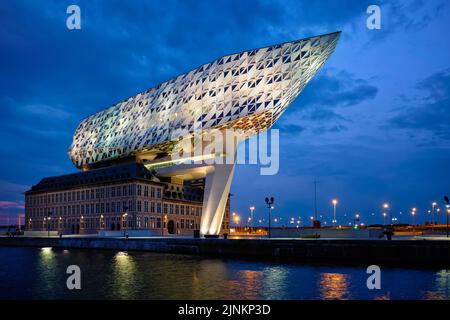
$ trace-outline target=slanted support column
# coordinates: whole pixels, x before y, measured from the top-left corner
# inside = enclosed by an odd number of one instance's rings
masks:
[[[221,229],[223,218],[233,176],[235,165],[235,163],[231,164],[216,164],[209,167],[206,175],[202,215],[200,229],[201,235],[218,235]]]

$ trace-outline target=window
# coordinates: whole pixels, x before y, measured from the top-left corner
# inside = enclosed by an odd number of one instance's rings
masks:
[[[137,226],[137,228],[141,228],[141,217],[139,216],[138,215],[136,220]]]
[[[154,198],[155,196],[155,188],[153,187],[151,187],[151,197]]]
[[[137,196],[141,196],[142,194],[142,186],[141,185],[137,185]]]
[[[155,203],[152,201],[150,204],[150,211],[151,213],[155,213]]]

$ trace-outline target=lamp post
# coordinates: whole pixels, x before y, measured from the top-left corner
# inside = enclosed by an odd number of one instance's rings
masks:
[[[233,219],[236,227],[239,227],[240,220],[240,216],[235,213],[233,215]]]
[[[52,212],[48,211],[50,212],[47,212],[47,225],[48,237],[49,239],[49,236],[50,232],[49,234],[50,228],[50,223]]]
[[[415,232],[415,225],[414,220],[417,209],[416,208],[412,208],[411,215],[412,215],[412,219],[413,233]]]
[[[124,207],[124,212],[122,216],[122,219],[125,226],[124,233],[125,238],[127,235],[128,223],[127,219],[128,213],[127,214],[128,207]]]
[[[384,203],[383,206],[385,214],[383,214],[385,218],[390,212],[390,219],[392,225],[392,212],[389,211],[389,205],[388,203]],[[385,225],[387,224],[385,223],[384,223]]]
[[[432,202],[432,231],[434,231],[435,219],[435,208],[437,204],[436,202]]]
[[[450,209],[449,198],[448,196],[444,196],[444,200],[446,204],[446,233],[447,239],[449,236],[449,221]]]
[[[336,208],[338,201],[337,199],[333,199],[332,201],[333,207],[333,222],[332,220],[333,226],[335,226],[337,222],[336,217]]]
[[[274,202],[274,198],[272,197],[267,197],[266,196],[265,201],[267,205],[269,216],[268,234],[268,237],[271,238],[271,215],[272,205]]]
[[[250,209],[250,233],[252,233],[253,229],[253,215],[255,208],[256,207],[252,206],[248,209]]]
[[[383,221],[384,221],[383,225],[386,225],[386,219],[387,213],[385,212],[383,212]]]
[[[360,215],[361,214],[357,213],[355,215],[354,223],[354,227],[357,228],[357,224],[358,223],[355,223],[360,221]]]

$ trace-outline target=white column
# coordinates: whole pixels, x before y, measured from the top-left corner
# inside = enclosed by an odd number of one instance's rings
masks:
[[[210,167],[207,173],[206,177],[204,195],[202,214],[200,230],[201,235],[219,235],[221,228],[224,214],[234,171],[235,165],[234,163],[232,164],[216,164]]]

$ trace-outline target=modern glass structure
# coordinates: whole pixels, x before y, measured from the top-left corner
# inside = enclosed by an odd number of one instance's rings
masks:
[[[341,32],[327,34],[224,56],[161,84],[153,88],[126,99],[83,120],[76,129],[69,151],[69,155],[76,166],[85,170],[130,161],[142,163],[158,175],[175,177],[179,179],[206,178],[203,201],[203,211],[200,230],[203,235],[219,235],[235,164],[219,165],[168,166],[172,154],[181,140],[189,136],[206,135],[226,129],[239,129],[244,139],[270,128],[302,90],[333,52]]]
[[[271,127],[330,56],[334,49],[339,38],[340,32],[329,34],[224,56],[130,98],[126,99],[83,120],[77,128],[68,154],[78,168],[88,168],[102,162],[145,153],[153,154],[170,151],[182,135],[213,129],[234,128],[257,133]]]

